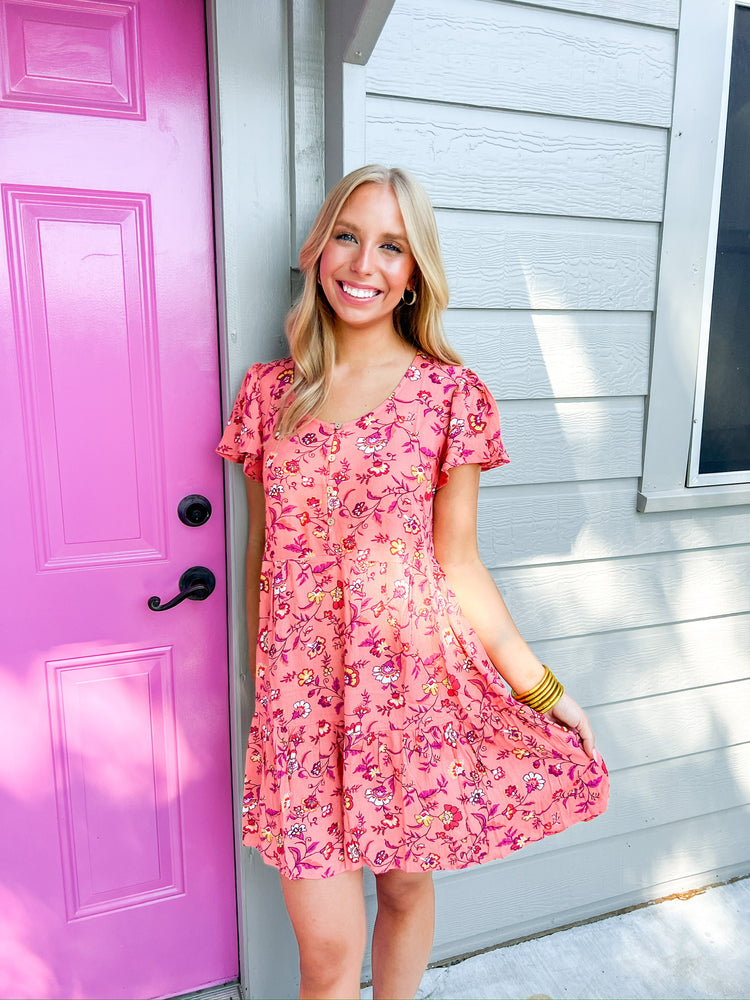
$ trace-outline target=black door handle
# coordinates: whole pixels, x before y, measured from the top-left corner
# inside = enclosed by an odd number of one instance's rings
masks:
[[[193,494],[184,497],[180,502],[178,506],[178,516],[181,522],[188,526],[200,526],[206,523],[209,519],[212,512],[212,508],[209,500],[201,495]]]
[[[214,574],[206,567],[196,566],[188,569],[181,576],[178,583],[179,592],[174,598],[163,604],[158,596],[152,596],[147,603],[150,610],[155,611],[164,611],[173,608],[185,600],[202,601],[209,597],[215,588],[216,582]]]

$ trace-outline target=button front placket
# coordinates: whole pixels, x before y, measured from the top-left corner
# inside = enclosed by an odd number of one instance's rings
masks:
[[[332,469],[334,456],[340,449],[340,439],[339,434],[342,424],[338,422],[333,425],[334,430],[327,451],[327,467],[326,500],[328,535],[329,543],[331,539],[331,529],[335,523],[334,511],[341,505],[338,495],[338,484],[333,477]]]

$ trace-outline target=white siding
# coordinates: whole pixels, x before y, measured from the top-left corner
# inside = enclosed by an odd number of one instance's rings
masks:
[[[413,165],[429,163],[432,199],[435,207],[660,221],[663,205],[663,184],[659,181],[666,163],[666,137],[665,130],[627,124],[615,124],[468,107],[444,106],[419,102],[372,97],[368,102],[367,143],[389,162],[396,158]]]
[[[397,3],[368,64],[368,88],[370,92],[481,107],[514,109],[586,118],[666,126],[670,123],[675,40],[674,31],[593,17],[522,4],[465,0],[419,0],[412,4]]]
[[[451,341],[460,346],[465,362],[472,368],[481,368],[483,376],[503,399],[520,399],[641,395],[647,391],[651,322],[650,312],[561,311],[499,310],[468,310],[453,308],[447,313],[446,328]]]
[[[575,309],[645,310],[653,307],[659,229],[652,223],[520,215],[438,210],[437,214],[453,305],[468,308]],[[414,163],[413,167],[427,180],[425,169]]]
[[[356,102],[364,121],[364,161],[406,165],[424,182],[436,206],[452,293],[447,327],[454,345],[489,384],[499,401],[511,466],[486,475],[479,503],[482,553],[524,634],[589,709],[612,773],[612,801],[607,815],[482,869],[438,876],[438,926],[433,960],[456,955],[747,871],[750,745],[745,724],[750,708],[747,656],[750,638],[750,518],[745,507],[638,515],[636,505],[665,178],[679,12],[679,0],[450,0],[398,0],[366,69],[366,93]]]

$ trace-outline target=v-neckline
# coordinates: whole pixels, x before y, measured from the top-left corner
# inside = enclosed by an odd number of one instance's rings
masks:
[[[314,416],[310,418],[310,422],[314,422],[325,428],[329,428],[336,431],[358,423],[366,418],[374,415],[392,400],[405,382],[410,372],[414,367],[417,361],[423,355],[418,350],[392,390],[379,404],[357,417],[346,421],[326,421]]]

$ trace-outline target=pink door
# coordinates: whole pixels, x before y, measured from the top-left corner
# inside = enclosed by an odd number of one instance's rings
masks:
[[[212,453],[220,427],[213,264],[204,10],[199,0],[0,0],[0,170],[4,249],[0,256],[0,464],[2,472],[2,591],[0,625],[0,995],[16,997],[152,997],[173,995],[236,978],[238,964],[229,745],[221,462]],[[217,588],[167,611],[149,610],[148,599],[175,597],[182,572],[196,566],[214,571]],[[178,503],[193,494],[205,496],[214,510],[205,524],[196,503],[182,524]]]

